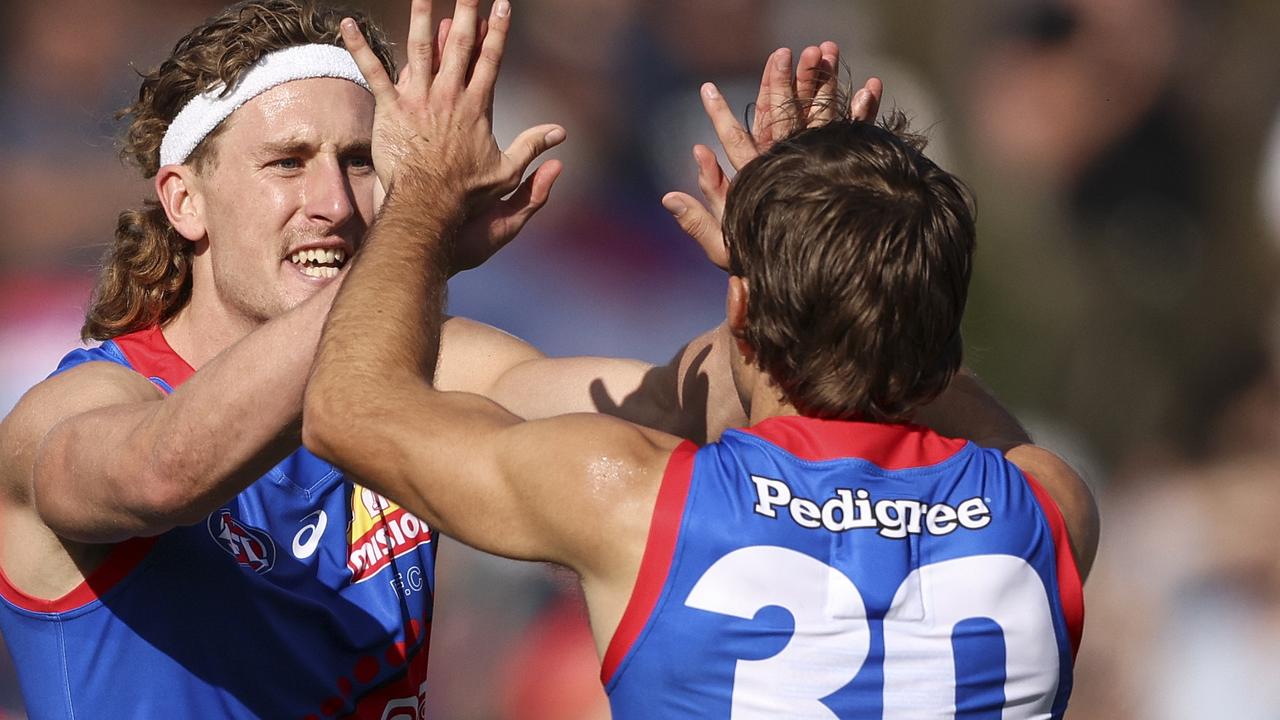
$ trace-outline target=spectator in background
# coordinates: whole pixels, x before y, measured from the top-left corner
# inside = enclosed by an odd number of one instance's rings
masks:
[[[1280,296],[1270,312],[1263,314],[1258,343],[1268,351],[1265,359],[1238,379],[1240,390],[1221,401],[1221,411],[1203,422],[1205,457],[1200,461],[1168,463],[1128,474],[1102,500],[1111,534],[1108,552],[1101,556],[1090,586],[1091,642],[1083,649],[1073,710],[1079,718],[1107,717],[1116,720],[1197,720],[1210,717],[1237,720],[1271,720],[1280,704],[1280,690],[1273,681],[1280,664],[1280,537],[1273,528],[1280,503],[1280,316]],[[1280,241],[1280,117],[1263,151],[1259,197],[1271,240]]]
[[[990,3],[997,11],[966,46],[974,57],[963,96],[974,157],[1007,193],[986,192],[979,179],[979,196],[996,198],[983,207],[986,222],[1004,223],[1003,232],[986,232],[989,252],[1005,259],[975,277],[975,285],[1001,289],[992,303],[977,293],[974,337],[979,346],[994,342],[991,333],[1004,320],[1035,329],[1011,356],[1036,358],[1012,393],[1066,424],[1085,429],[1088,441],[1109,467],[1125,467],[1164,457],[1204,457],[1202,418],[1217,411],[1223,398],[1239,390],[1237,378],[1262,355],[1256,336],[1256,308],[1274,282],[1259,272],[1259,245],[1232,233],[1211,232],[1220,204],[1211,190],[1210,159],[1216,160],[1192,109],[1203,95],[1183,87],[1205,26],[1182,0],[1044,0],[1032,3]]]

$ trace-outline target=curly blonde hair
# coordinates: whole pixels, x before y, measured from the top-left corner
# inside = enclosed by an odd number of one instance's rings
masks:
[[[136,101],[116,114],[119,119],[128,118],[120,157],[138,168],[147,179],[155,176],[160,166],[159,148],[171,121],[190,99],[222,83],[230,91],[263,55],[292,46],[319,43],[342,46],[339,26],[343,17],[353,17],[391,77],[395,77],[394,59],[383,33],[363,13],[321,5],[309,0],[249,0],[231,5],[179,40],[169,58],[145,76]],[[192,284],[191,267],[194,245],[176,233],[157,199],[145,199],[141,209],[128,209],[119,215],[113,244],[107,250],[81,333],[83,339],[105,340],[169,321],[190,300]],[[199,174],[215,159],[214,144],[222,125],[205,138],[186,161]]]

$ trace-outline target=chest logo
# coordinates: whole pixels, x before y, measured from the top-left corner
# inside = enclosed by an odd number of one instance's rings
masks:
[[[425,523],[395,503],[369,489],[357,485],[353,487],[351,502],[352,507],[349,540],[348,568],[352,573],[352,582],[356,583],[368,579],[390,564],[393,559],[413,550],[422,544],[431,542],[431,532]]]
[[[225,508],[209,516],[207,523],[210,534],[216,542],[242,566],[259,574],[267,573],[274,565],[276,549],[271,537],[263,530],[242,523],[234,518],[229,510]]]
[[[312,556],[318,547],[328,523],[328,514],[323,510],[318,510],[304,518],[304,525],[293,538],[292,547],[293,553],[299,560],[304,560]]]

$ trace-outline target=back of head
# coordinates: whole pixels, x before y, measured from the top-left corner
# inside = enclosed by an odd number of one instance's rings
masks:
[[[786,399],[806,416],[883,421],[903,420],[942,391],[960,366],[962,351],[960,328],[970,277],[975,234],[972,203],[965,186],[922,154],[923,140],[908,133],[904,116],[897,112],[879,126],[845,119],[794,133],[745,166],[734,180],[727,199],[724,227],[733,273],[745,278],[750,292],[745,338],[755,352],[755,364],[778,385]]]
[[[129,121],[120,155],[149,178],[155,176],[160,166],[160,145],[175,116],[193,97],[222,86],[228,93],[263,55],[294,46],[312,44],[342,45],[339,26],[343,17],[354,17],[391,76],[396,77],[390,50],[381,32],[360,12],[325,6],[306,0],[248,0],[229,6],[180,39],[169,57],[159,67],[142,76],[143,81],[136,101],[118,114]],[[105,257],[82,332],[83,338],[104,340],[169,320],[188,302],[191,292],[191,260],[195,247],[174,230],[157,200],[146,200],[141,210],[127,210],[119,216],[114,240]],[[199,173],[216,160],[216,144],[220,128],[207,135],[185,161]]]

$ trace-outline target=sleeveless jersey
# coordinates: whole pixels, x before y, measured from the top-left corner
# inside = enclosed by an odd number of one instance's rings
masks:
[[[435,537],[421,521],[374,493],[348,482],[339,470],[301,448],[200,523],[119,543],[84,583],[56,601],[28,597],[0,574],[0,629],[13,656],[30,718],[252,718],[289,719],[345,717],[405,720],[422,717],[434,585]],[[54,374],[91,361],[115,362],[143,374],[168,394],[194,372],[153,328],[68,354]]]
[[[1043,490],[998,452],[912,426],[777,417],[698,449],[687,442],[673,453],[658,496],[647,545],[633,595],[603,660],[602,676],[616,720],[648,718],[731,720],[778,718],[817,720],[1061,718],[1066,707],[1083,616],[1081,585],[1059,509]]]

